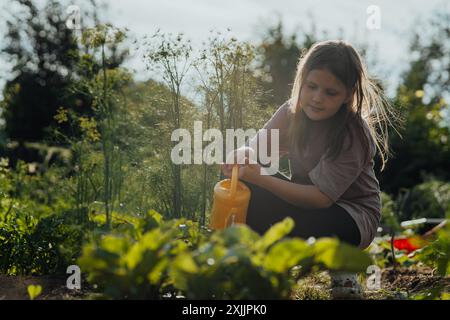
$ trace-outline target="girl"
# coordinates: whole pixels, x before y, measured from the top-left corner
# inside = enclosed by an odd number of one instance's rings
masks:
[[[279,173],[274,176],[261,175],[261,165],[249,163],[248,159],[258,142],[259,132],[244,149],[247,160],[246,164],[240,165],[239,176],[251,189],[251,198],[247,215],[247,224],[262,235],[270,226],[289,215],[296,223],[291,235],[304,238],[315,237],[335,237],[361,248],[367,248],[375,236],[380,219],[380,188],[373,169],[375,155],[378,148],[383,168],[387,157],[387,126],[389,106],[379,87],[369,79],[364,65],[357,51],[349,44],[343,41],[325,41],[314,44],[299,62],[290,100],[283,104],[265,125],[264,129],[279,129],[280,139],[280,155],[289,155],[291,179]],[[231,176],[232,164],[224,164],[221,169],[226,176]],[[270,132],[267,146],[270,151]],[[232,155],[240,154],[234,150]]]

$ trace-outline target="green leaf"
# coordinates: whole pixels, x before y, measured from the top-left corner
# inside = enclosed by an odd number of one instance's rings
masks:
[[[107,261],[97,254],[98,252],[90,245],[86,245],[83,249],[83,253],[81,257],[77,260],[81,268],[87,270],[85,271],[102,270],[106,270],[112,266]]]
[[[129,269],[134,269],[143,262],[147,265],[149,263],[153,264],[158,262],[156,261],[149,261],[147,256],[151,255],[151,260],[157,258],[152,258],[161,250],[163,246],[167,246],[167,248],[171,248],[176,244],[172,241],[171,243],[171,235],[175,232],[164,232],[164,234],[160,228],[154,229],[144,234],[140,240],[132,246],[130,250],[124,255],[123,260]]]
[[[183,272],[190,273],[194,273],[198,272],[198,268],[194,260],[190,254],[184,253],[176,257],[173,263],[175,268]]]
[[[372,260],[368,254],[358,248],[342,242],[337,239],[329,238],[321,238],[313,246],[315,258],[315,262],[323,264],[327,268],[331,270],[354,272],[362,272],[366,270],[368,266],[372,264]]]
[[[279,273],[283,273],[287,271],[291,268],[299,264],[303,260],[312,256],[313,252],[312,248],[304,241],[299,239],[290,239],[288,240],[283,240],[277,243],[271,247],[268,253],[265,258],[263,265],[266,269]]]
[[[214,232],[211,238],[211,242],[222,243],[227,247],[233,246],[234,245],[241,244],[245,245],[249,247],[253,247],[255,243],[258,239],[258,234],[252,230],[246,225],[234,225],[221,231]]]
[[[151,210],[147,212],[145,221],[146,223],[146,229],[149,230],[158,227],[162,224],[163,220],[162,215],[158,213],[158,212],[154,210]]]
[[[123,259],[128,269],[133,270],[141,261],[143,256],[144,248],[143,249],[140,243],[135,243],[132,247],[126,254]]]
[[[277,223],[270,228],[263,236],[256,245],[257,249],[261,250],[265,250],[277,241],[289,234],[294,227],[294,222],[292,218],[288,217],[282,221]]]
[[[38,297],[41,293],[42,291],[42,287],[39,285],[29,285],[27,288],[28,293],[31,300],[33,300]]]
[[[119,255],[123,253],[123,252],[127,250],[129,244],[127,239],[112,235],[108,235],[101,239],[101,248],[109,252],[119,254]]]
[[[163,275],[164,275],[168,265],[168,260],[166,259],[162,259],[164,260],[160,260],[152,270],[148,273],[147,277],[151,284],[157,284],[161,279]]]
[[[186,253],[184,253],[177,256],[174,260],[172,264],[171,268],[169,272],[172,279],[176,287],[183,290],[188,290],[188,283],[190,279],[193,279],[191,275],[195,275],[199,269],[196,264],[192,256]]]
[[[450,300],[450,293],[444,292],[443,292],[440,298],[442,300]]]
[[[158,228],[159,229],[154,229],[148,232],[143,235],[139,242],[139,245],[143,247],[143,249],[152,250],[156,250],[167,241],[168,236],[169,237],[170,233],[163,234],[162,230]]]

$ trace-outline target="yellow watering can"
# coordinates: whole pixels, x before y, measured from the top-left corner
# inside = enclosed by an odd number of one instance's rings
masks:
[[[214,190],[213,205],[211,215],[210,228],[217,230],[220,230],[234,224],[245,224],[249,202],[251,194],[250,189],[243,183],[238,181],[238,174],[239,166],[233,166],[231,179],[227,179],[220,181],[215,185]]]

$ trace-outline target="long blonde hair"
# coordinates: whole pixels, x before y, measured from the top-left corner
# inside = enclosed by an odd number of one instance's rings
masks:
[[[342,149],[345,133],[350,125],[357,124],[362,137],[366,137],[364,144],[365,150],[369,150],[369,140],[364,133],[362,121],[366,121],[370,131],[370,135],[374,142],[381,158],[381,171],[390,155],[388,140],[388,127],[392,126],[395,130],[395,123],[398,117],[393,110],[382,89],[375,81],[370,79],[360,56],[352,46],[344,41],[338,40],[329,40],[314,44],[299,60],[295,79],[290,98],[290,105],[291,119],[288,133],[291,145],[301,148],[307,143],[308,139],[309,126],[311,121],[301,109],[299,97],[306,77],[311,70],[318,69],[327,69],[347,87],[347,92],[351,92],[352,96],[349,103],[344,103],[335,115],[336,119],[333,123],[328,135],[327,155],[332,158],[336,157]]]

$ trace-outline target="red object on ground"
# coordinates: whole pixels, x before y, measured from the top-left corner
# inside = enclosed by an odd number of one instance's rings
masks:
[[[419,237],[408,237],[410,238],[406,238],[394,239],[394,247],[399,250],[404,250],[408,252],[406,253],[410,253],[416,250],[421,248],[428,243],[427,242],[427,241]]]
[[[393,245],[396,249],[401,250],[407,251],[408,254],[429,244],[431,240],[435,239],[435,236],[439,230],[443,228],[447,222],[446,218],[437,225],[423,235],[416,235],[405,238],[406,237],[395,239]],[[433,219],[429,219],[430,221]],[[428,219],[423,219],[426,220]]]

